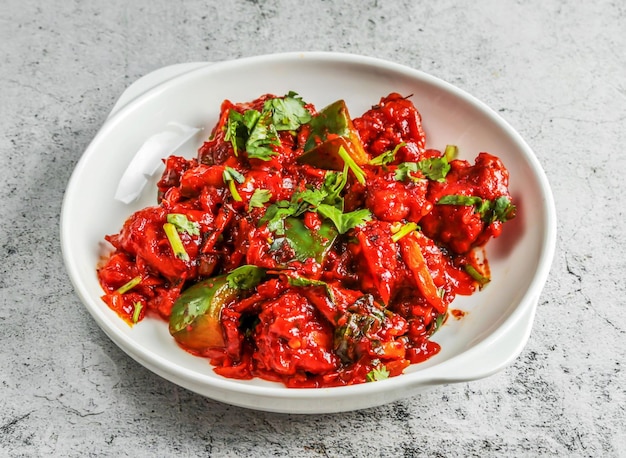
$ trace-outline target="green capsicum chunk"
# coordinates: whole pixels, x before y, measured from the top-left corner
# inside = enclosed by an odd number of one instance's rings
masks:
[[[304,146],[304,152],[296,161],[324,169],[343,170],[345,160],[339,153],[341,146],[345,149],[352,160],[358,165],[368,164],[369,158],[363,146],[358,133],[351,120],[345,101],[338,100],[320,111],[310,122],[311,132]]]
[[[323,264],[326,257],[334,242],[338,235],[338,231],[332,223],[328,221],[323,221],[318,229],[314,230],[309,229],[300,218],[289,217],[285,219],[285,229],[284,238],[295,253],[295,259],[302,262],[310,258],[315,259],[319,264]]]
[[[176,341],[184,347],[195,350],[203,350],[209,348],[223,348],[225,343],[220,318],[222,309],[225,305],[238,297],[239,289],[230,286],[226,274],[202,281],[186,289],[175,302],[170,316],[169,331]]]

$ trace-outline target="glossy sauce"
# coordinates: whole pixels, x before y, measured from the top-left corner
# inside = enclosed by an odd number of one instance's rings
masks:
[[[398,181],[395,171],[403,163],[443,157],[443,152],[427,148],[421,117],[410,99],[392,93],[352,122],[370,159],[400,146],[394,159],[385,165],[360,164],[366,178],[363,185],[351,173],[342,192],[346,212],[368,208],[372,218],[338,236],[321,260],[295,258],[294,248],[269,228],[263,219],[269,206],[289,199],[304,188],[320,189],[328,170],[296,162],[311,131],[307,124],[294,131],[281,131],[275,156],[267,161],[250,158],[241,150],[237,156],[225,135],[230,110],[261,109],[271,94],[245,104],[223,103],[219,120],[210,139],[199,149],[197,158],[189,160],[174,155],[164,160],[166,168],[158,185],[159,203],[130,215],[119,233],[105,237],[116,250],[98,268],[98,276],[105,293],[102,299],[130,324],[151,315],[169,321],[172,307],[183,290],[201,280],[229,272],[242,265],[258,266],[269,272],[261,283],[223,306],[220,317],[224,345],[187,351],[209,359],[216,372],[226,377],[244,379],[256,377],[281,382],[290,387],[320,387],[355,384],[401,374],[409,364],[422,362],[439,352],[440,346],[430,338],[448,314],[448,307],[457,294],[473,294],[478,285],[463,267],[476,261],[471,252],[502,232],[502,221],[485,222],[472,206],[436,204],[441,196],[453,194],[493,199],[508,195],[508,173],[499,158],[481,152],[474,163],[453,159],[444,180],[431,180],[417,173]],[[181,232],[180,239],[189,260],[176,257],[163,229],[168,214],[183,214],[200,229],[196,234]],[[319,233],[325,220],[317,211],[306,211],[301,217],[305,229]],[[226,169],[231,167],[245,178],[235,184],[240,200],[235,199],[223,176]],[[271,197],[259,207],[250,204],[257,189],[268,191]],[[414,222],[418,229],[394,241],[397,229]],[[289,280],[295,276],[321,283],[296,287]],[[119,288],[138,276],[142,281],[127,292],[119,293]],[[315,116],[317,110],[310,104],[305,107]],[[450,310],[457,319],[463,312]]]

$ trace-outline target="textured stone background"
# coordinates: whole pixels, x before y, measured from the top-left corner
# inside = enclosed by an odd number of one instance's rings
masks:
[[[85,1],[3,0],[0,18],[0,456],[428,456],[626,456],[625,362],[626,233],[623,227],[626,202],[626,9],[620,1],[568,2],[560,0],[422,1],[396,0],[338,1],[255,0],[212,1],[132,0]],[[65,272],[59,246],[59,216],[64,189],[73,168],[121,92],[138,77],[168,64],[192,61],[214,61],[273,52],[302,50],[348,51],[393,60],[433,74],[472,93],[502,114],[529,142],[545,168],[554,191],[559,221],[558,248],[527,348],[510,368],[482,381],[436,388],[426,394],[379,408],[345,414],[297,417],[249,411],[207,400],[163,380],[132,361],[105,336],[80,303]]]

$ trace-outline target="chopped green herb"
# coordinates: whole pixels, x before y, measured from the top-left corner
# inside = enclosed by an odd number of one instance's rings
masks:
[[[268,111],[272,113],[272,121],[274,126],[277,131],[286,130],[297,130],[300,126],[309,122],[312,117],[310,112],[305,108],[305,104],[302,99],[297,93],[291,91],[282,98],[274,98],[266,101],[264,105],[263,111]]]
[[[226,180],[233,180],[240,184],[244,183],[245,179],[244,175],[232,167],[226,166],[225,169],[224,173],[229,177],[224,179]]]
[[[490,224],[496,221],[506,222],[515,216],[516,208],[511,202],[509,198],[505,196],[501,196],[493,201],[487,199],[483,199],[477,196],[453,195],[447,195],[440,198],[437,203],[439,205],[451,205],[474,206],[475,210],[486,224]]]
[[[267,161],[278,154],[272,147],[281,145],[275,126],[271,123],[272,115],[270,111],[263,111],[259,117],[250,133],[246,143],[246,150],[249,158],[253,158]]]
[[[272,195],[269,190],[261,189],[257,188],[252,195],[249,202],[249,209],[254,208],[252,207],[259,208],[263,208],[267,202],[271,199]]]
[[[347,177],[348,167],[346,163],[342,172],[336,172],[330,171],[326,173],[324,182],[322,186],[322,191],[326,193],[326,196],[323,202],[332,205],[337,206],[343,210],[343,199],[340,194],[347,183]]]
[[[284,219],[291,216],[298,217],[308,210],[312,210],[324,199],[324,195],[320,190],[306,189],[305,190],[294,193],[290,201],[283,200],[275,203],[269,206],[265,214],[260,220],[260,224],[267,222],[269,230],[279,235],[284,235]]]
[[[447,159],[444,157],[439,158],[428,158],[418,162],[418,166],[420,170],[424,175],[428,179],[435,181],[443,182],[448,173],[450,169],[450,166]]]
[[[458,147],[455,145],[447,145],[445,149],[444,154],[445,159],[449,162],[455,159],[458,155]]]
[[[478,282],[480,288],[482,288],[487,284],[490,282],[490,278],[481,274],[474,266],[470,264],[466,264],[464,268],[467,273],[477,282]]]
[[[141,282],[142,278],[141,276],[136,276],[116,290],[117,293],[122,294],[126,293],[127,292],[135,287]]]
[[[296,198],[292,201],[297,205],[296,210],[294,216],[297,216],[305,212],[305,211],[317,208],[324,200],[328,196],[324,189],[318,189],[308,188],[304,190],[295,194]]]
[[[345,234],[348,230],[361,225],[370,220],[372,216],[369,209],[361,209],[346,213],[344,213],[336,207],[325,204],[320,204],[317,208],[317,212],[321,215],[331,220],[335,225],[340,234]]]
[[[279,201],[269,206],[265,214],[260,221],[260,225],[267,222],[269,230],[280,236],[284,234],[284,219],[291,216],[297,217],[308,211],[316,212],[333,222],[338,230],[342,234],[353,228],[358,226],[371,219],[371,212],[367,209],[361,209],[347,213],[343,212],[344,201],[340,194],[347,182],[347,172],[350,164],[345,163],[343,172],[327,172],[324,182],[320,189],[308,188],[294,193],[290,201]]]
[[[493,211],[491,219],[493,221],[499,220],[497,221],[505,222],[515,217],[516,208],[508,197],[504,196],[499,196],[494,202],[493,207]]]
[[[257,110],[247,110],[242,114],[231,108],[225,128],[225,140],[231,143],[235,156],[238,156],[240,150],[245,150],[249,158],[253,158],[267,161],[278,154],[274,149],[281,144],[277,132],[281,130],[295,130],[305,123],[310,121],[311,115],[301,98],[294,92],[289,92],[284,98],[274,98],[266,101],[261,112]]]
[[[268,207],[264,216],[259,221],[260,225],[267,223],[268,230],[279,236],[284,235],[285,232],[284,219],[294,214],[294,210],[289,201],[282,200],[273,204]]]
[[[410,174],[420,172],[423,177],[435,181],[445,181],[445,178],[450,169],[450,165],[444,155],[444,157],[424,159],[418,162],[406,162],[399,164],[395,172],[395,179],[398,181],[404,181],[407,179],[414,181],[418,181],[424,179],[421,177],[416,177]]]
[[[398,165],[395,171],[394,176],[395,181],[404,181],[408,179],[412,181],[418,181],[422,179],[421,177],[414,177],[410,174],[418,171],[417,163],[411,162],[405,162]]]
[[[398,150],[407,144],[403,142],[397,145],[396,145],[394,149],[385,152],[375,157],[369,161],[369,165],[375,165],[384,166],[389,164],[395,160]]]
[[[261,115],[260,111],[254,110],[246,110],[243,115],[232,108],[229,112],[228,120],[226,125],[225,140],[231,142],[235,156],[238,156],[239,150],[246,150],[251,133],[254,129]]]
[[[393,233],[391,238],[393,242],[397,242],[403,237],[414,231],[418,228],[418,225],[414,222],[410,222],[403,225],[397,230]]]
[[[344,162],[353,173],[360,184],[365,185],[365,173],[361,168],[355,161],[348,153],[343,146],[340,146],[337,152]]]
[[[245,110],[243,117],[243,123],[246,128],[247,136],[253,129],[261,116],[261,112],[254,110]]]
[[[196,222],[189,221],[186,215],[173,213],[167,215],[167,222],[173,224],[176,228],[179,233],[187,232],[190,235],[200,235],[200,225]]]
[[[479,197],[475,196],[455,195],[445,195],[438,200],[437,204],[457,205],[468,206],[475,206],[482,205],[483,199]]]
[[[133,311],[132,322],[136,324],[139,320],[140,314],[143,308],[143,304],[138,301],[133,304],[134,309]]]
[[[332,221],[340,234],[344,234],[351,229],[360,225],[371,219],[371,212],[364,208],[347,213],[343,212],[343,199],[340,195],[348,180],[347,175],[350,168],[349,162],[352,161],[359,172],[365,176],[360,167],[348,156],[348,161],[346,161],[342,172],[327,172],[322,185],[320,189],[308,188],[294,193],[289,202],[283,200],[270,205],[259,224],[266,223],[269,230],[280,236],[284,235],[285,231],[284,224],[284,219],[291,216],[297,217],[308,211],[313,211]],[[343,147],[339,149],[345,151]]]
[[[243,290],[248,290],[253,288],[258,285],[265,275],[265,269],[252,265],[243,265],[233,270],[228,274],[227,279],[230,287],[233,288]]]
[[[184,261],[188,261],[190,260],[189,256],[184,247],[176,227],[174,224],[167,222],[163,226],[166,236],[175,255],[175,256]]]
[[[234,155],[238,157],[238,151],[245,148],[245,140],[248,134],[243,119],[243,115],[232,108],[229,112],[226,125],[225,140],[230,142],[233,148]]]
[[[228,185],[229,189],[234,200],[238,201],[242,201],[242,199],[236,188],[235,182],[241,184],[245,182],[245,178],[242,174],[232,167],[226,166],[223,173],[223,178],[224,182]]]
[[[390,373],[384,365],[382,365],[375,368],[366,375],[366,378],[367,382],[371,382],[383,380],[389,378]]]

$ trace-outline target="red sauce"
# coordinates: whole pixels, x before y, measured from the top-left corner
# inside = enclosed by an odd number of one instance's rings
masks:
[[[465,316],[467,312],[457,309],[450,309],[449,311],[450,315],[454,317],[455,319],[459,320]]]
[[[448,195],[474,196],[486,200],[508,197],[508,173],[499,158],[480,152],[474,164],[461,160],[449,160],[450,171],[438,181],[417,170],[400,180],[397,173],[404,164],[445,157],[441,151],[428,149],[420,115],[410,99],[391,93],[352,123],[369,159],[397,148],[396,155],[383,165],[361,164],[364,184],[349,171],[341,194],[345,212],[369,210],[370,218],[330,239],[322,234],[328,217],[313,207],[299,215],[305,235],[327,248],[321,255],[298,256],[298,248],[267,222],[268,208],[284,206],[305,189],[320,190],[329,171],[297,161],[312,130],[308,123],[295,130],[280,131],[269,160],[257,159],[240,150],[237,154],[226,134],[230,111],[262,110],[264,103],[276,97],[267,95],[248,103],[224,102],[218,123],[194,160],[173,156],[164,160],[166,168],[158,184],[159,202],[131,215],[117,234],[106,236],[116,251],[98,267],[98,276],[105,293],[102,299],[131,325],[149,315],[168,321],[180,293],[201,280],[225,274],[244,264],[265,268],[266,276],[254,287],[223,305],[219,317],[223,345],[188,351],[210,360],[216,372],[226,377],[244,379],[256,377],[281,382],[290,387],[320,387],[355,384],[401,374],[408,365],[425,361],[440,351],[439,344],[429,339],[448,314],[460,319],[464,312],[447,309],[457,294],[471,295],[479,285],[464,267],[477,263],[472,251],[502,232],[502,220],[485,220],[472,205],[437,205],[439,198]],[[186,257],[177,256],[164,228],[168,215],[181,214],[199,230],[178,232]],[[232,170],[242,178],[229,184],[224,177]],[[124,293],[118,289],[136,278],[140,282]],[[293,277],[306,278],[308,285],[293,284]],[[310,104],[305,107],[314,116],[317,110]],[[264,199],[259,200],[258,190],[264,191]]]

